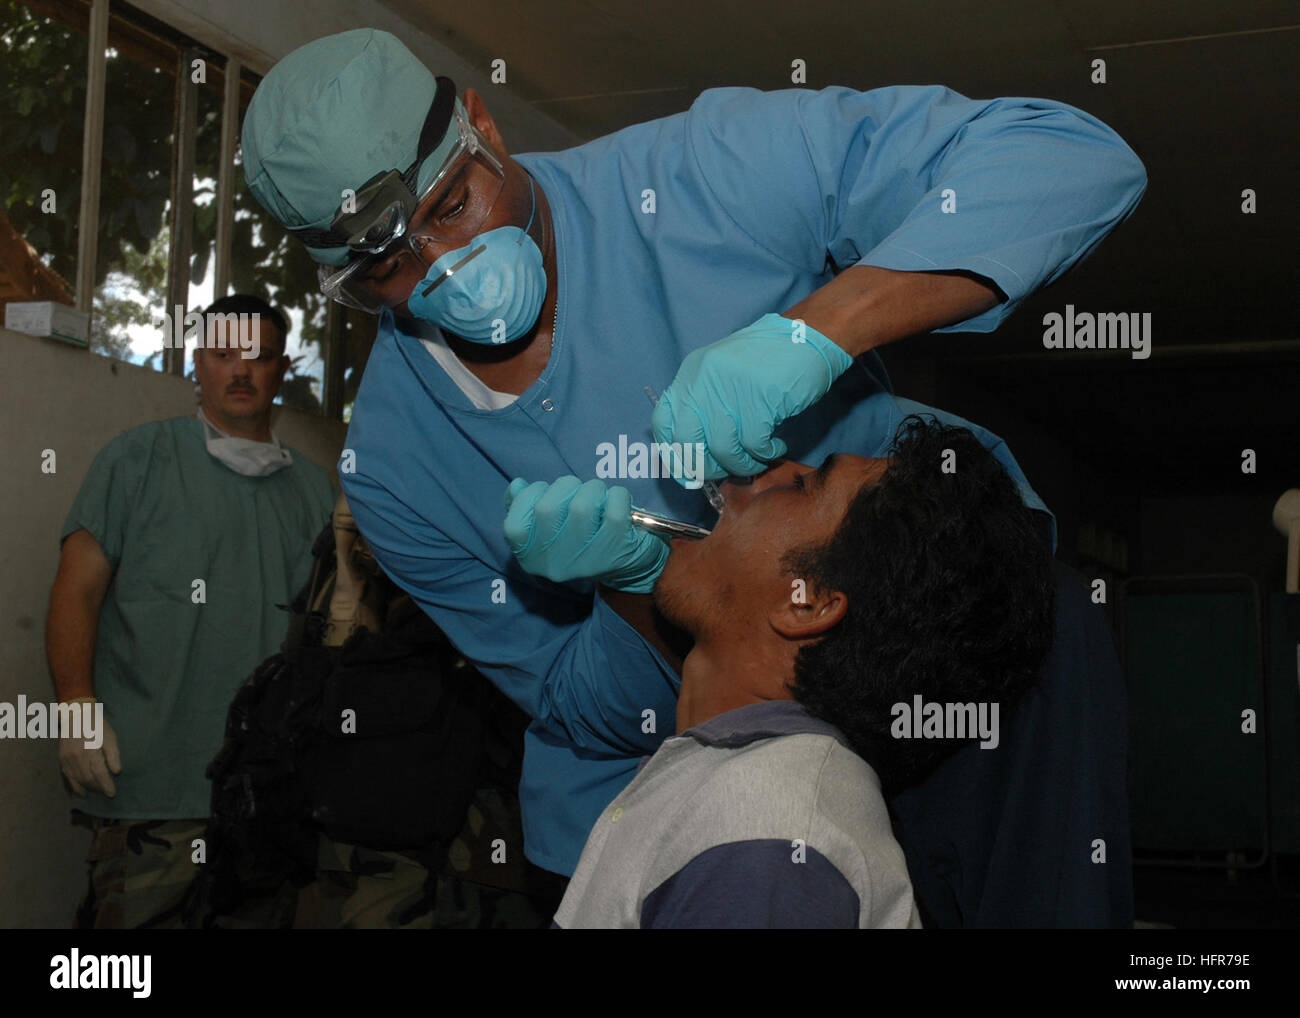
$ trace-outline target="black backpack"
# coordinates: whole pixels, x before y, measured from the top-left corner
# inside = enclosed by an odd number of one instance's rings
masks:
[[[223,748],[206,772],[212,783],[212,810],[207,836],[207,861],[187,912],[199,926],[210,916],[236,912],[246,903],[275,896],[288,885],[300,887],[315,878],[319,832],[337,841],[414,853],[435,873],[443,864],[449,844],[461,829],[476,788],[494,785],[513,798],[517,793],[526,715],[470,666],[413,600],[379,573],[382,632],[359,628],[340,646],[321,645],[337,568],[333,530],[328,525],[313,547],[313,577],[291,606],[292,619],[283,650],[265,661],[238,692],[229,710]]]

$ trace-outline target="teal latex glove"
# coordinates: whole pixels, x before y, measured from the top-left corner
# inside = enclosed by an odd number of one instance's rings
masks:
[[[749,476],[762,472],[770,461],[784,456],[787,444],[772,435],[781,422],[806,409],[827,394],[833,382],[853,364],[853,358],[824,335],[806,324],[797,332],[795,322],[773,313],[712,344],[692,352],[683,361],[674,380],[661,397],[652,416],[654,439],[661,443],[704,444],[704,478],[714,480],[727,476]]]
[[[513,480],[506,493],[504,531],[509,547],[524,570],[557,582],[588,578],[618,590],[634,593],[650,593],[670,552],[667,543],[630,522],[631,498],[628,489],[592,479],[584,483],[573,476],[564,476],[551,483]]]

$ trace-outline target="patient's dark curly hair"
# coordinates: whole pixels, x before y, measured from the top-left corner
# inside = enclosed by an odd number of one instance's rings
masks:
[[[796,659],[794,697],[813,714],[837,726],[881,777],[883,788],[892,792],[919,779],[963,743],[947,739],[895,739],[890,733],[893,705],[919,694],[928,702],[998,702],[1001,720],[1036,677],[1052,643],[1055,593],[1050,552],[1035,513],[1026,507],[1009,475],[968,429],[942,425],[913,414],[901,424],[890,454],[892,461],[879,482],[858,491],[834,536],[822,546],[793,549],[782,566],[814,588],[844,592],[849,605],[845,618],[817,642],[801,647]],[[945,449],[955,454],[955,471],[943,472]]]

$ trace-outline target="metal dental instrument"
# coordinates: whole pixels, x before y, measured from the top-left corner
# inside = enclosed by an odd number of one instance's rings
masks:
[[[696,540],[709,536],[710,530],[649,512],[633,506],[630,514],[633,523],[646,530],[672,538],[677,537]]]
[[[702,488],[711,506],[721,516],[724,510],[725,500],[715,482],[708,480],[702,480]],[[646,386],[642,389],[653,407],[657,406],[659,396],[652,387]]]
[[[682,538],[696,540],[709,536],[710,530],[695,525],[679,521],[632,506],[631,515],[633,523],[649,531],[671,538]],[[702,486],[704,491],[714,509],[721,515],[725,501],[714,482],[704,480]],[[645,386],[643,390],[652,406],[657,406],[658,396],[650,386]]]

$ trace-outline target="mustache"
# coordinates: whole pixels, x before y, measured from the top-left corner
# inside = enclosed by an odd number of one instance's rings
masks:
[[[231,385],[226,390],[226,394],[237,393],[241,393],[256,394],[256,391],[253,387],[245,385]]]

